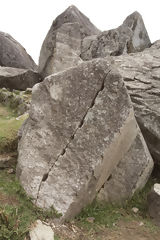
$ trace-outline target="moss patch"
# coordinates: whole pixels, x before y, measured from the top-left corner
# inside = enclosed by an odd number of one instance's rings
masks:
[[[21,126],[24,121],[27,117],[26,115],[22,115],[18,120],[16,119],[17,117],[14,112],[10,109],[6,107],[5,107],[0,104],[0,153],[15,151],[17,148],[17,134],[18,130]]]

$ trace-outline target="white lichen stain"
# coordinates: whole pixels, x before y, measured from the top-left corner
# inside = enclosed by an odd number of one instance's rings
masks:
[[[50,89],[50,95],[52,99],[57,100],[61,100],[62,98],[62,88],[61,87],[57,85],[53,85]]]

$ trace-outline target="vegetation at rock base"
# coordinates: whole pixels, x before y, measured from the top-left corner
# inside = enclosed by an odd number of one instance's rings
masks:
[[[57,213],[52,209],[45,211],[34,206],[30,199],[27,197],[25,193],[20,184],[16,178],[15,174],[10,174],[5,170],[0,170],[0,240],[20,240],[24,239],[28,232],[30,226],[34,221],[38,219],[45,220],[52,217],[58,217]]]
[[[24,121],[26,119],[27,115],[23,115],[19,118],[17,118],[17,115],[9,108],[5,107],[0,104],[0,153],[15,151],[17,148],[17,134],[18,130]]]
[[[58,217],[53,208],[48,211],[44,211],[34,206],[30,199],[26,195],[20,184],[16,178],[15,174],[9,174],[7,170],[0,170],[0,240],[22,240],[27,236],[30,226],[34,221],[38,219],[46,221],[51,218]],[[104,203],[100,203],[95,201],[90,205],[84,209],[82,211],[73,221],[75,226],[77,226],[82,231],[86,233],[88,237],[87,239],[93,239],[89,237],[98,231],[101,231],[108,228],[116,228],[118,222],[122,220],[125,221],[133,221],[134,219],[138,221],[143,221],[145,227],[151,231],[157,231],[157,229],[151,221],[147,215],[147,210],[146,197],[149,190],[154,181],[150,180],[144,189],[140,192],[135,194],[134,197],[123,206],[113,205]],[[133,206],[139,208],[139,211],[136,215],[132,210]],[[66,238],[61,238],[60,232],[55,238],[56,240],[63,239],[68,239]],[[90,218],[95,220],[92,222],[89,221]]]
[[[112,227],[117,224],[115,223],[118,221],[122,219],[122,218],[128,220],[126,219],[131,218],[138,217],[144,220],[149,227],[150,224],[154,229],[154,224],[152,224],[151,220],[148,215],[147,212],[147,195],[150,190],[152,185],[153,185],[153,179],[150,179],[144,188],[140,191],[134,194],[134,196],[129,200],[123,203],[123,205],[112,204],[103,202],[99,202],[95,200],[93,203],[84,209],[82,211],[77,218],[76,218],[79,224],[88,228],[92,227],[92,229],[94,225],[95,229],[97,225],[103,225],[107,227]],[[135,213],[131,209],[136,207],[140,211],[135,216]],[[94,223],[91,223],[86,219],[94,217]]]
[[[54,240],[86,239],[103,240],[107,234],[116,231],[121,231],[118,225],[121,221],[131,223],[134,221],[139,222],[143,222],[144,226],[144,231],[153,232],[159,232],[158,228],[153,224],[147,213],[147,203],[146,198],[147,194],[154,182],[151,178],[150,180],[144,189],[140,192],[136,193],[132,199],[126,202],[123,206],[113,205],[95,201],[90,205],[84,209],[82,211],[76,218],[65,225],[65,232],[67,225],[69,229],[76,228],[80,233],[79,237],[77,234],[74,239],[68,234],[67,236],[61,232],[54,230],[56,235]],[[17,240],[28,239],[28,234],[30,226],[35,220],[39,219],[45,221],[49,220],[59,216],[53,208],[48,211],[44,211],[34,206],[30,198],[27,197],[15,175],[15,161],[13,161],[13,172],[11,175],[8,169],[0,169],[0,240]],[[17,131],[27,116],[23,114],[17,121],[17,116],[16,112],[0,104],[0,154],[4,153],[6,154],[17,149]],[[137,207],[139,210],[136,215],[132,210],[133,207]]]

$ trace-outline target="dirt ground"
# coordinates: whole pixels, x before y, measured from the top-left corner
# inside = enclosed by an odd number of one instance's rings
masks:
[[[79,228],[73,224],[64,225],[60,227],[53,227],[55,234],[60,237],[58,238],[61,240],[160,240],[160,229],[157,228],[153,229],[145,225],[143,222],[139,221],[120,221],[115,227],[111,228],[106,228],[102,226],[98,227],[98,229],[96,230],[91,229],[87,231],[81,228]]]

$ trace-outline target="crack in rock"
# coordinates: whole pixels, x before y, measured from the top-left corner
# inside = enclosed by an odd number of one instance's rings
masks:
[[[68,147],[79,129],[82,128],[83,125],[87,114],[88,114],[89,110],[92,109],[95,104],[96,98],[98,97],[99,93],[103,91],[104,87],[105,80],[110,72],[112,71],[110,70],[109,70],[103,79],[102,82],[100,89],[98,90],[97,91],[91,103],[83,117],[78,126],[75,130],[73,134],[71,136],[69,141],[58,156],[56,160],[53,165],[49,168],[48,172],[44,174],[43,175],[42,179],[39,185],[37,196],[35,203],[36,204],[39,198],[39,195],[42,183],[46,181],[49,175],[49,174],[56,164],[56,163],[59,159],[59,158],[65,154]]]

